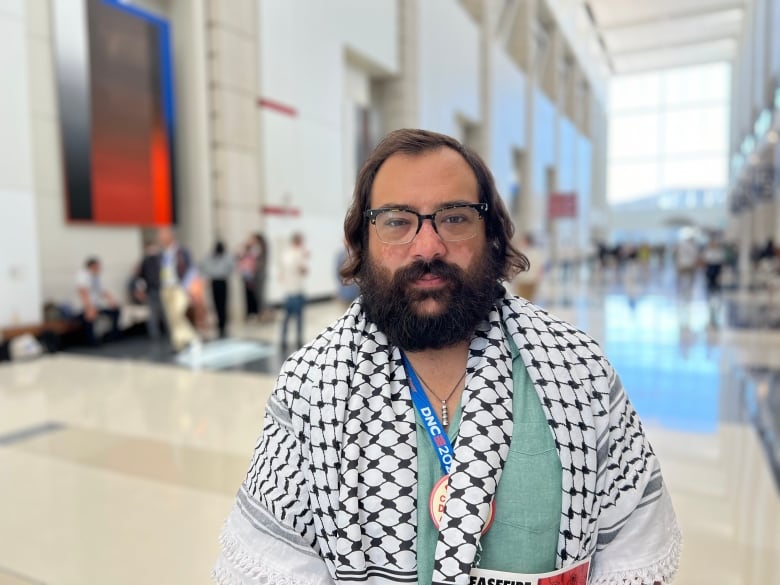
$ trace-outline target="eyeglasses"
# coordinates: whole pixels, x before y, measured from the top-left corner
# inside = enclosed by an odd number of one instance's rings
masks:
[[[479,221],[483,220],[488,207],[488,203],[477,203],[473,204],[454,204],[443,207],[430,214],[421,214],[409,209],[401,208],[383,208],[366,210],[364,214],[375,227],[377,236],[384,244],[400,245],[410,243],[420,231],[424,220],[430,220],[436,232],[442,240],[451,242],[470,239],[477,234]]]

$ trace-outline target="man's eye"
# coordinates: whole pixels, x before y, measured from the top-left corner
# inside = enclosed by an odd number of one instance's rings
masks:
[[[387,218],[382,218],[382,225],[387,228],[401,228],[409,226],[411,222],[409,219],[401,217],[389,217]]]
[[[442,217],[441,220],[442,223],[451,224],[458,224],[467,222],[470,220],[465,214],[456,213],[452,214],[449,214]]]

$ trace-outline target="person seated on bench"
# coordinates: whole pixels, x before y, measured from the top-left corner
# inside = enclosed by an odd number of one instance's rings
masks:
[[[173,227],[161,227],[158,231],[158,243],[161,249],[160,260],[160,276],[161,298],[172,344],[175,351],[180,351],[191,345],[193,349],[200,347],[201,341],[198,331],[204,327],[207,314],[204,291],[203,280],[193,263],[188,249],[178,243]]]
[[[84,325],[88,342],[92,345],[97,345],[98,341],[95,330],[95,324],[99,315],[105,315],[111,319],[111,329],[104,339],[113,339],[119,336],[118,322],[120,313],[116,299],[110,292],[103,288],[100,278],[101,266],[100,260],[96,257],[88,257],[83,267],[76,275],[76,286],[82,309],[80,317]]]

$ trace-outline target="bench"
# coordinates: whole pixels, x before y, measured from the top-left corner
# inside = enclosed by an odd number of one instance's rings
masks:
[[[30,335],[40,342],[48,352],[59,351],[63,345],[63,340],[77,336],[81,333],[83,326],[79,319],[57,319],[34,324],[26,324],[10,326],[0,329],[0,361],[11,359],[10,342],[14,339],[26,335]]]
[[[0,340],[4,341],[8,341],[16,337],[26,334],[30,334],[36,338],[47,333],[62,336],[71,333],[76,333],[82,328],[82,324],[79,319],[60,319],[34,324],[29,324],[17,325],[0,329]]]

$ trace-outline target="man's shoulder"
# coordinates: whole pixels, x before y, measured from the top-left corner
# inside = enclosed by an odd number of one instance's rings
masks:
[[[527,338],[529,333],[534,333],[541,337],[550,337],[555,340],[553,345],[560,349],[569,350],[583,348],[587,349],[586,353],[598,358],[603,357],[603,353],[598,342],[589,334],[575,326],[568,321],[525,299],[513,296],[505,298],[504,302],[508,309],[509,318],[515,320],[519,333]],[[578,355],[584,352],[577,351]]]
[[[360,335],[360,328],[355,325],[355,314],[352,307],[330,325],[325,328],[313,339],[288,357],[284,362],[281,369],[281,375],[292,372],[299,372],[307,367],[314,368],[330,365],[336,365],[337,358],[335,351],[344,349],[360,342],[355,338]]]
[[[535,329],[547,329],[551,327],[569,329],[575,331],[579,331],[574,325],[544,308],[529,301],[523,298],[512,295],[505,297],[503,302],[510,310],[510,315],[514,314],[516,318],[526,322],[530,321],[530,325]]]
[[[603,413],[608,410],[605,405],[609,399],[609,392],[615,373],[601,346],[594,338],[565,320],[523,299],[508,302],[514,310],[514,323],[510,324],[509,330],[515,334],[514,340],[519,354],[538,390],[552,400],[560,400],[564,394],[569,395],[572,383],[582,390],[591,402],[594,412]]]
[[[293,412],[306,412],[313,408],[320,408],[317,404],[322,400],[321,385],[326,381],[334,385],[337,379],[348,379],[353,352],[361,343],[361,334],[349,310],[342,317],[324,329],[313,339],[285,359],[280,369],[276,382],[274,394],[277,400]],[[335,400],[335,395],[331,395],[329,400]]]

